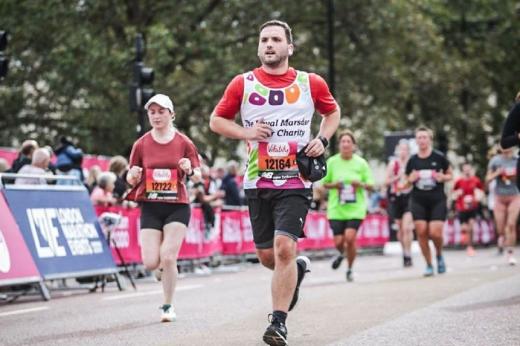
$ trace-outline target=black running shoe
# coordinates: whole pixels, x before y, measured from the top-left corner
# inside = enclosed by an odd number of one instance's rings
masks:
[[[263,340],[266,344],[270,345],[279,346],[284,346],[288,345],[287,340],[287,329],[285,324],[273,319],[270,324],[265,331],[263,336]],[[273,315],[268,315],[271,317]]]
[[[334,260],[331,265],[331,266],[333,270],[337,270],[340,266],[340,265],[344,258],[344,256],[340,255],[338,255]]]
[[[310,261],[308,257],[304,256],[299,256],[296,260],[298,272],[297,284],[294,292],[292,300],[289,307],[289,312],[293,309],[297,302],[299,297],[299,288],[307,272],[310,272]]]
[[[407,256],[405,257],[404,258],[404,267],[412,267],[413,265],[412,258]]]

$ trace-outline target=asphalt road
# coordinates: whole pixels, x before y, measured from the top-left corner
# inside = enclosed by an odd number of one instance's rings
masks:
[[[289,345],[520,345],[520,265],[513,267],[507,265],[504,258],[497,256],[495,249],[480,249],[475,258],[468,258],[463,251],[446,251],[448,273],[430,278],[421,277],[424,266],[421,258],[416,254],[413,268],[403,269],[399,256],[361,256],[355,266],[355,283],[346,283],[344,268],[334,272],[330,267],[330,260],[317,260],[312,263],[312,273],[303,281],[300,302],[288,318]],[[52,291],[52,301],[43,302],[37,296],[22,299],[10,304],[0,304],[0,345],[263,345],[261,337],[268,324],[267,315],[270,311],[270,272],[259,265],[245,264],[224,268],[209,275],[187,275],[180,280],[175,300],[178,319],[173,323],[159,323],[161,296],[160,285],[149,278],[139,281],[137,292],[130,288],[120,293],[113,284],[103,293],[89,293],[84,290]]]

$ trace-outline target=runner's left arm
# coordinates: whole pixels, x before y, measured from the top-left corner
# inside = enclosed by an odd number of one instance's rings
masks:
[[[437,181],[442,182],[446,182],[451,180],[453,176],[453,174],[451,166],[448,166],[448,167],[445,171],[441,173],[436,175],[437,179]]]
[[[185,151],[186,157],[182,158],[179,162],[179,166],[185,173],[188,178],[195,183],[200,182],[202,178],[200,167],[200,162],[198,152],[196,146],[190,141],[187,146]]]
[[[447,158],[445,157],[443,157],[443,165],[441,173],[439,176],[438,181],[441,182],[447,182],[453,179],[453,173],[452,168]]]
[[[317,137],[310,141],[305,152],[308,156],[313,157],[319,156],[325,152],[325,148],[322,142],[319,137],[322,136],[326,138],[328,142],[336,131],[339,125],[340,121],[340,110],[338,106],[335,110],[329,113],[324,115],[320,125],[320,130]]]
[[[324,137],[328,142],[336,131],[339,125],[340,119],[340,108],[329,89],[328,85],[322,77],[313,73],[309,73],[309,79],[312,97],[316,111],[320,113],[323,117],[320,126],[320,130],[316,138],[310,141],[306,150],[306,154],[311,157],[317,157],[324,153],[325,149],[323,142],[319,138]]]

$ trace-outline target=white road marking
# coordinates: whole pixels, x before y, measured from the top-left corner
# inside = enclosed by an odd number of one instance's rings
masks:
[[[39,307],[24,309],[9,311],[1,313],[0,312],[0,317],[8,316],[34,312],[50,309],[46,306],[41,306],[43,307]]]
[[[134,298],[138,297],[151,295],[160,294],[163,292],[162,289],[160,290],[154,290],[150,291],[133,293],[129,294],[118,295],[101,298],[105,301],[117,300]],[[198,288],[203,287],[203,285],[187,285],[185,286],[181,286],[176,288],[176,291],[183,291],[190,290]]]

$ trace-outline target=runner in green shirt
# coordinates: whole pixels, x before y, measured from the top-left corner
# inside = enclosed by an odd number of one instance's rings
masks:
[[[366,160],[354,153],[356,149],[356,139],[351,131],[346,130],[339,135],[339,153],[327,159],[327,175],[322,179],[323,186],[329,190],[327,215],[334,237],[334,243],[340,253],[331,265],[333,269],[338,269],[345,255],[348,263],[346,277],[347,281],[353,281],[352,267],[356,256],[356,233],[367,213],[366,191],[372,191],[374,183],[372,173]]]

